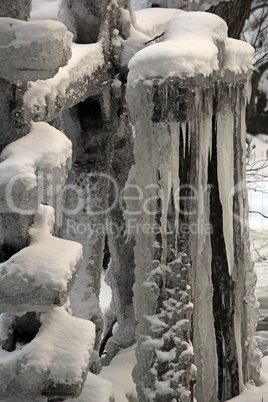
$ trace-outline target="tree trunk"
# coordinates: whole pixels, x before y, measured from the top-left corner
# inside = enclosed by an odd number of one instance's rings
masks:
[[[211,6],[207,11],[215,14],[219,16],[225,20],[229,28],[228,32],[228,36],[237,39],[239,39],[244,26],[246,20],[249,16],[252,2],[252,0],[232,0],[234,1],[224,2],[226,1],[220,3],[216,6]]]

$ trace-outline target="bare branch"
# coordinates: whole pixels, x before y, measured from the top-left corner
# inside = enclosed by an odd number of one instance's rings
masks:
[[[253,213],[261,215],[263,217],[268,219],[268,216],[262,213],[263,212],[255,211],[251,211],[250,209],[249,213]]]
[[[157,39],[161,38],[164,34],[164,31],[163,33],[157,36],[151,40],[148,41],[143,44],[146,45],[156,40]]]
[[[265,3],[258,4],[251,8],[251,11],[252,13],[258,9],[267,7],[268,3],[267,5],[267,2],[263,2]]]

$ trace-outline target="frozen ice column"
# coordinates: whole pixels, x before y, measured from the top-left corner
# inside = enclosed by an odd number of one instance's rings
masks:
[[[253,336],[255,328],[256,299],[254,293],[255,278],[249,251],[247,192],[245,182],[245,107],[248,96],[248,84],[252,67],[253,48],[246,43],[227,38],[227,27],[224,21],[215,15],[199,12],[182,13],[168,23],[163,40],[138,52],[129,62],[127,99],[135,132],[134,148],[135,162],[128,180],[142,189],[143,199],[133,209],[141,208],[137,217],[131,215],[131,207],[126,217],[135,240],[136,280],[134,291],[136,317],[139,323],[138,328],[137,365],[134,376],[141,401],[163,400],[170,401],[174,398],[183,401],[189,401],[193,392],[199,402],[211,402],[217,400],[226,400],[238,394],[249,379],[258,382],[260,359],[256,351]],[[173,355],[166,345],[160,345],[157,339],[152,339],[152,328],[159,327],[159,331],[169,331],[158,319],[160,314],[165,314],[172,320],[167,325],[173,328],[173,317],[168,296],[172,296],[165,276],[181,253],[187,253],[190,262],[185,279],[180,271],[174,290],[186,285],[185,304],[189,298],[193,303],[193,318],[177,316],[177,325],[188,319],[194,355],[192,361],[197,368],[196,381],[194,375],[195,369],[186,365],[183,372],[172,361]],[[148,348],[146,366],[144,362],[145,348]],[[156,369],[161,382],[155,381]],[[182,391],[178,397],[175,393],[176,389]],[[190,345],[186,330],[186,342]]]

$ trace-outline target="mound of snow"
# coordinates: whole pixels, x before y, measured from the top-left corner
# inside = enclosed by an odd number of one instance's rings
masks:
[[[228,70],[235,73],[246,72],[251,68],[250,60],[252,60],[253,48],[249,45],[243,42],[230,40],[227,36],[227,25],[221,18],[213,14],[202,12],[190,12],[181,14],[169,21],[162,42],[147,47],[139,51],[129,62],[129,69],[128,84],[131,86],[135,85],[140,79],[158,77],[165,78],[175,76],[180,78],[191,77],[201,74],[206,77],[223,67],[224,71]],[[223,66],[219,66],[219,43],[222,43],[224,57]]]
[[[52,236],[54,224],[54,211],[52,207],[44,206],[40,206],[40,213],[36,215],[33,227],[29,230],[30,238],[30,245],[14,255],[8,260],[0,265],[0,312],[9,312],[22,315],[28,311],[48,311],[55,305],[62,305],[66,302],[70,286],[75,277],[80,262],[82,258],[82,247],[80,243],[62,239]]]
[[[39,170],[51,170],[54,168],[60,168],[66,165],[68,160],[72,155],[72,143],[63,133],[46,123],[42,122],[32,123],[30,133],[16,141],[9,144],[2,152],[0,156],[0,186],[9,183],[11,179],[17,178],[21,178],[28,189],[34,188],[37,184],[36,172]]]
[[[35,401],[40,395],[51,396],[66,396],[71,395],[75,396],[79,394],[84,382],[86,376],[91,355],[93,351],[95,338],[95,326],[92,322],[73,317],[62,307],[56,307],[51,312],[41,315],[41,326],[35,338],[29,343],[21,345],[17,343],[17,348],[12,353],[0,349],[0,399],[4,398],[5,402],[13,402],[19,400],[24,401],[28,400]]]
[[[158,35],[162,34],[165,29],[168,22],[179,14],[184,13],[184,11],[178,9],[166,8],[149,8],[136,11],[136,15],[137,29],[144,33],[146,35],[152,38],[152,39]]]

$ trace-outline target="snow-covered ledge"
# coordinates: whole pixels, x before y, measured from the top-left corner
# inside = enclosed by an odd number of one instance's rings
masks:
[[[86,377],[91,356],[93,352],[95,336],[95,326],[92,322],[71,316],[63,307],[56,307],[49,312],[42,314],[40,318],[41,325],[37,334],[31,342],[23,344],[17,344],[15,350],[9,352],[0,349],[0,399],[6,402],[33,401],[46,401],[47,399],[67,398],[68,396],[77,397],[80,395]],[[4,319],[0,315],[0,330],[2,333],[7,330]]]
[[[165,31],[162,42],[156,43],[141,50],[130,61],[129,65],[128,86],[134,86],[140,81],[146,79],[159,78],[164,79],[173,77],[185,79],[199,76],[206,77],[216,74],[216,76],[222,77],[226,71],[231,72],[236,75],[246,73],[253,70],[252,63],[252,58],[254,50],[252,46],[244,42],[229,38],[227,35],[228,28],[225,22],[221,18],[209,13],[201,12],[190,12],[188,13],[182,13],[170,20]]]
[[[30,245],[14,255],[8,260],[0,265],[0,313],[5,312],[11,313],[17,315],[25,315],[27,311],[44,312],[48,312],[55,306],[60,306],[65,303],[80,263],[82,259],[82,245],[79,243],[61,239],[52,235],[54,228],[55,220],[53,208],[40,205],[39,212],[35,216],[33,226],[29,229],[30,239]]]
[[[49,121],[58,116],[64,109],[69,108],[82,101],[89,96],[93,96],[100,93],[104,82],[108,79],[107,72],[107,67],[104,62],[103,45],[101,41],[97,43],[84,45],[72,43],[72,56],[67,65],[59,69],[58,73],[52,78],[45,80],[40,79],[35,82],[30,82],[28,91],[24,94],[24,106],[26,114],[35,121]]]
[[[254,294],[255,276],[250,256],[249,246],[247,193],[245,181],[245,108],[249,90],[248,84],[252,68],[253,48],[246,43],[228,38],[226,22],[214,15],[200,12],[180,13],[168,23],[163,40],[138,52],[129,62],[127,98],[133,126],[135,167],[131,172],[130,182],[138,186],[142,194],[148,194],[148,202],[138,216],[127,215],[135,237],[136,279],[134,294],[138,340],[135,376],[140,401],[149,401],[152,394],[156,398],[176,398],[177,389],[183,390],[188,381],[199,402],[213,402],[217,400],[226,400],[242,391],[244,383],[250,380],[259,382],[260,356],[256,351],[253,336],[256,323],[256,299]],[[197,382],[194,389],[190,372],[184,367],[184,374],[170,373],[171,365],[155,364],[155,355],[159,354],[158,338],[149,342],[146,352],[144,340],[152,334],[145,317],[166,310],[168,315],[166,280],[163,268],[180,256],[179,252],[187,252],[191,265],[188,284],[192,289],[194,363],[197,367]],[[152,278],[157,269],[156,282],[146,286],[147,278]],[[185,387],[184,401],[192,400],[190,394]],[[137,229],[133,228],[133,218],[137,223]],[[157,368],[157,378],[162,381],[154,381]],[[148,224],[152,231],[148,237]],[[154,232],[155,224],[160,231]],[[160,351],[166,352],[165,345]],[[146,213],[149,207],[152,214]]]
[[[26,81],[53,77],[60,67],[66,64],[71,55],[71,51],[72,35],[62,23],[55,21],[23,21],[10,18],[0,18],[0,60],[1,66],[0,77],[8,81]]]
[[[67,174],[71,166],[72,148],[71,142],[63,133],[46,123],[32,123],[29,134],[10,144],[3,150],[0,156],[0,213],[18,213],[24,215],[33,215],[37,210],[40,203],[48,203],[52,205],[56,204],[58,195],[65,183]]]

